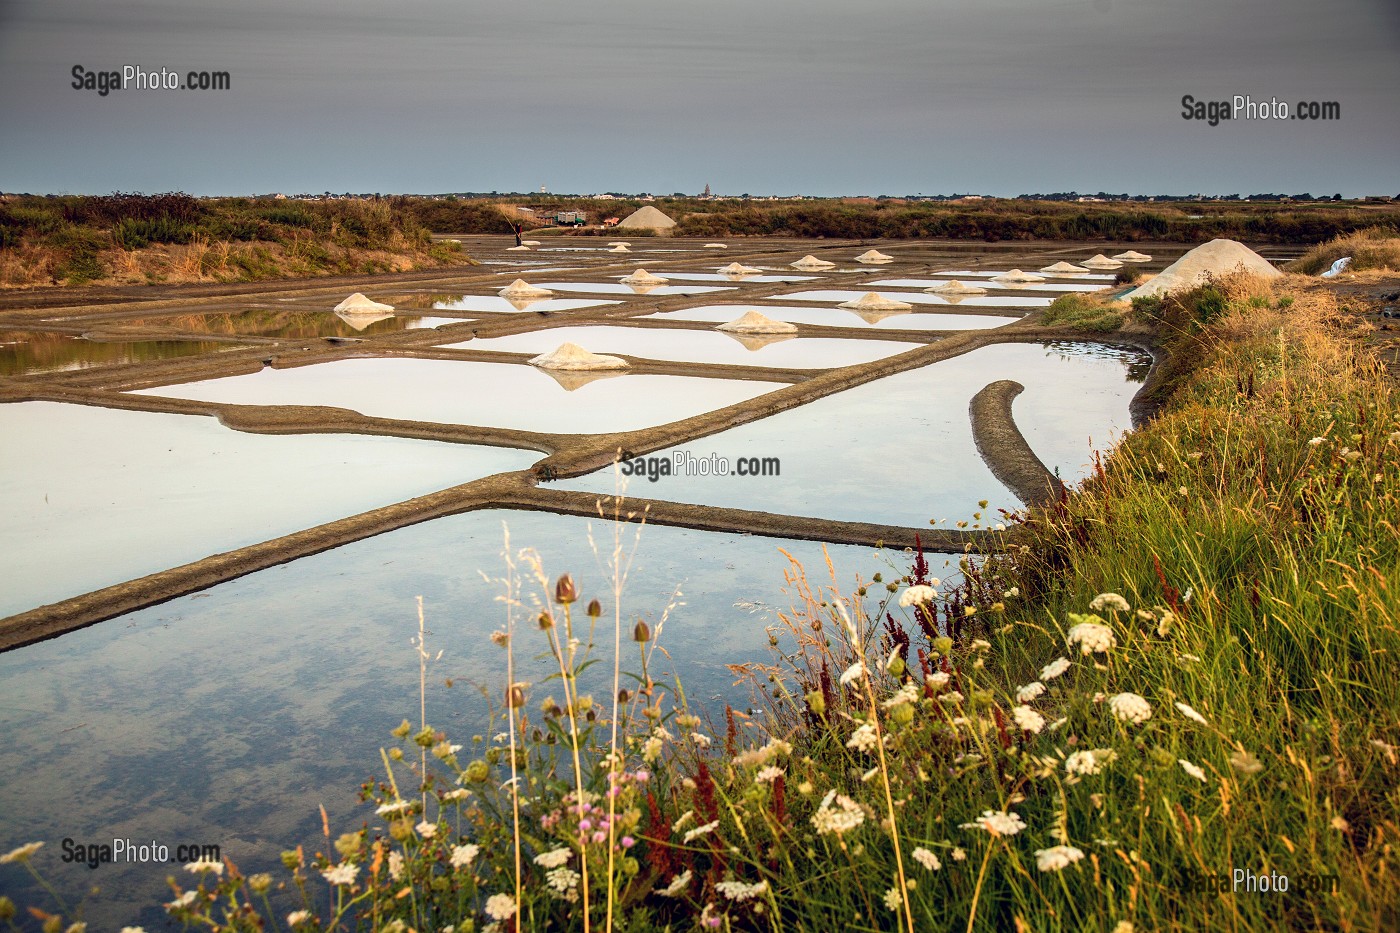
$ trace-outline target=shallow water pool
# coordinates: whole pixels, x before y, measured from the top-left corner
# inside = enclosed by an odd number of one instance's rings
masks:
[[[921,292],[900,292],[882,296],[917,305],[945,305],[973,307],[1026,308],[1046,307],[1052,302],[1051,298],[1028,296],[973,296],[952,300],[937,295]],[[830,303],[839,303],[856,300],[871,291],[875,291],[874,287],[862,291],[850,290],[811,290],[775,296],[766,300],[779,301],[804,301]]]
[[[87,906],[93,930],[167,926],[159,904],[170,899],[166,874],[193,877],[168,865],[105,865],[98,871],[58,862],[61,838],[100,843],[119,838],[216,844],[246,873],[269,871],[282,881],[279,853],[300,843],[325,850],[318,807],[325,805],[333,835],[381,822],[356,798],[360,781],[384,777],[378,750],[398,745],[389,733],[403,718],[418,719],[418,661],[407,641],[417,630],[415,596],[424,596],[429,648],[445,654],[428,668],[427,719],[472,753],[472,734],[490,735],[480,688],[499,697],[506,655],[488,637],[504,620],[494,587],[479,575],[501,576],[502,520],[509,523],[512,546],[538,548],[549,576],[572,571],[586,598],[601,597],[608,620],[614,608],[587,537],[590,524],[599,546],[610,551],[612,528],[604,522],[534,513],[481,512],[424,523],[265,570],[180,599],[0,656],[6,702],[0,706],[0,842],[7,848],[42,838],[45,874],[75,901],[94,882],[105,890]],[[684,670],[687,695],[723,719],[719,696],[742,708],[748,696],[724,664],[768,659],[766,631],[775,607],[784,607],[782,546],[806,563],[816,583],[827,579],[819,545],[654,526],[644,529],[623,602],[625,670],[635,669],[630,620],[641,615],[655,624],[678,586],[683,594],[658,638]],[[867,548],[829,547],[843,590],[850,591],[855,574],[891,573],[892,564]],[[530,681],[529,709],[556,690],[531,659],[543,646],[532,624],[518,635],[522,679]],[[597,697],[610,695],[611,654],[584,686]],[[665,684],[671,667],[659,652],[652,675]],[[33,894],[16,871],[10,896]],[[950,577],[935,557],[934,572]]]
[[[515,428],[540,432],[591,433],[630,430],[671,422],[751,398],[778,387],[775,383],[659,375],[618,375],[580,385],[566,377],[571,390],[544,371],[522,364],[420,359],[353,359],[285,369],[266,368],[257,373],[141,390],[143,394],[247,405],[299,405],[343,407],[369,416],[442,423]]]
[[[6,582],[0,589],[1,617],[250,544],[506,470],[524,469],[544,455],[536,452],[355,435],[256,435],[229,430],[210,417],[131,411],[44,402],[0,404],[0,473],[6,480],[0,487],[0,561]]]
[[[1150,359],[1142,352],[1087,345],[1002,344],[980,349],[920,369],[889,376],[749,424],[651,455],[674,463],[677,452],[698,461],[716,453],[737,469],[738,458],[778,458],[779,475],[682,476],[677,472],[635,485],[633,495],[814,517],[921,527],[938,518],[944,528],[958,520],[972,521],[980,499],[991,501],[983,515],[994,523],[997,508],[1016,509],[1022,504],[991,472],[975,450],[967,407],[973,395],[993,380],[1014,379],[1027,387],[1012,407],[1018,424],[1037,456],[1068,482],[1088,474],[1093,451],[1104,449],[1131,424],[1129,404]],[[561,481],[564,487],[606,493],[613,478],[605,473]]]
[[[877,315],[863,316],[847,309],[800,306],[710,305],[642,316],[648,318],[723,323],[736,319],[749,310],[757,310],[771,319],[800,324],[852,327],[877,327],[890,329],[939,330],[987,329],[1011,323],[1021,318],[1012,316],[960,314],[948,312],[928,313],[911,312],[894,314],[881,318]]]
[[[721,331],[608,326],[562,327],[487,339],[478,339],[446,345],[453,348],[546,354],[565,342],[573,342],[595,353],[695,362],[779,367],[818,368],[853,365],[916,348],[919,344],[877,340],[848,340],[828,338],[800,338],[790,335],[732,335]]]

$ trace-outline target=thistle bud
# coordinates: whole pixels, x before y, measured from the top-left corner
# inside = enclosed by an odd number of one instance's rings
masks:
[[[814,714],[818,716],[825,715],[826,707],[824,696],[820,690],[814,690],[805,695],[809,707]]]
[[[554,622],[551,616],[547,613],[541,613],[537,620],[538,628],[543,631],[546,631],[554,627]]]
[[[566,605],[578,600],[578,592],[570,574],[565,574],[557,580],[555,590],[555,602]]]
[[[634,634],[633,636],[635,641],[641,643],[649,642],[651,638],[650,628],[644,620],[639,619],[634,628]]]
[[[598,599],[591,600],[587,608],[587,615],[591,618],[596,619],[600,617],[602,612],[602,606]]]
[[[506,697],[506,702],[508,707],[514,709],[522,707],[525,703],[525,693],[523,689],[520,685],[513,685],[507,690]]]

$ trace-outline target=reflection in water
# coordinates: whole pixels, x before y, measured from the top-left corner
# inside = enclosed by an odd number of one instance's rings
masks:
[[[405,330],[433,327],[446,323],[456,323],[458,319],[438,317],[422,317],[410,314],[388,314],[382,320],[373,316],[357,315],[348,320],[331,311],[315,312],[268,309],[255,309],[236,313],[194,313],[155,317],[119,322],[123,324],[198,333],[258,336],[280,338],[297,338],[368,336]]]
[[[371,416],[453,424],[466,424],[560,433],[597,433],[635,429],[662,424],[739,402],[778,388],[777,383],[641,374],[592,384],[589,392],[567,393],[535,367],[510,363],[420,359],[351,359],[283,369],[267,368],[255,373],[141,390],[142,394],[238,404],[316,405],[346,408]],[[558,347],[557,341],[536,353]],[[477,340],[466,345],[479,349]]]
[[[995,522],[998,508],[1017,509],[1021,504],[989,470],[975,448],[967,409],[972,396],[991,381],[1012,378],[1026,387],[1013,406],[1016,422],[1039,457],[1069,483],[1087,475],[1094,450],[1108,448],[1117,433],[1130,428],[1129,404],[1135,388],[1126,378],[1129,365],[1147,354],[1107,347],[1092,355],[1067,355],[1038,344],[1005,344],[983,348],[911,371],[899,373],[653,455],[666,458],[683,449],[698,458],[714,453],[728,459],[778,457],[782,475],[743,478],[673,475],[646,484],[648,495],[672,501],[751,509],[815,517],[921,527],[931,519],[972,521],[980,499],[991,501],[983,520]],[[608,475],[596,474],[562,481],[563,487],[605,493],[612,483]]]
[[[807,368],[845,366],[876,360],[915,348],[918,344],[890,341],[809,337],[794,338],[795,334],[779,334],[779,341],[735,342],[735,334],[715,329],[703,330],[592,325],[561,327],[494,338],[478,338],[447,347],[489,351],[547,353],[565,342],[575,343],[597,353],[614,354],[650,359],[722,364]]]
[[[19,375],[87,368],[98,366],[142,362],[198,355],[237,349],[238,345],[222,342],[196,341],[145,341],[123,342],[94,341],[68,335],[36,332],[0,332],[0,375]]]
[[[526,468],[541,457],[537,452],[374,436],[340,435],[258,435],[229,430],[210,417],[119,410],[45,402],[0,404],[0,516],[0,618],[151,573],[501,471]]]
[[[473,734],[489,734],[483,690],[499,696],[505,656],[488,638],[504,622],[496,585],[481,577],[502,575],[502,522],[509,524],[512,547],[538,549],[548,575],[572,571],[585,597],[606,600],[610,585],[589,542],[589,528],[605,553],[611,551],[611,527],[604,522],[536,513],[485,512],[440,519],[315,555],[0,656],[6,702],[0,706],[0,796],[5,847],[43,838],[54,853],[61,838],[108,842],[112,837],[217,843],[244,873],[275,871],[280,851],[298,844],[325,851],[318,806],[325,805],[333,834],[381,824],[356,797],[360,781],[383,776],[378,749],[396,745],[389,730],[418,711],[418,669],[408,638],[416,630],[415,596],[424,596],[431,651],[446,653],[429,668],[428,721],[470,748]],[[722,716],[716,697],[747,707],[748,695],[724,665],[770,659],[766,627],[789,602],[782,594],[785,547],[808,566],[814,583],[830,582],[818,544],[651,526],[644,528],[625,591],[622,618],[646,617],[675,662],[656,654],[655,680],[670,685],[670,671],[681,667],[690,701]],[[167,928],[158,904],[169,899],[168,865],[106,865],[96,872],[54,858],[44,863],[63,894],[80,896],[94,882],[105,889],[86,918],[99,930],[140,923],[150,930]],[[537,631],[525,626],[516,653],[519,679],[531,682],[530,709],[557,688],[546,680]],[[850,592],[855,574],[891,573],[890,563],[865,548],[829,547],[842,588]],[[611,664],[599,664],[585,674],[582,689],[599,697],[610,692]],[[679,587],[681,601],[662,626],[656,623]],[[936,557],[938,576],[953,576]],[[627,546],[638,526],[622,531]]]

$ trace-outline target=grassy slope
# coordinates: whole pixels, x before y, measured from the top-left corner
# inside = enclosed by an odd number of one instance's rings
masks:
[[[372,201],[291,202],[268,199],[195,199],[181,193],[154,195],[115,195],[107,197],[22,197],[0,204],[0,286],[175,283],[207,281],[247,281],[336,274],[373,274],[471,262],[455,243],[432,242],[428,230],[416,220],[403,198]]]

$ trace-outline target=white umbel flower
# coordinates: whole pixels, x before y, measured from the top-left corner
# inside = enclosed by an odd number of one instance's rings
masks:
[[[1096,612],[1105,610],[1127,612],[1131,607],[1124,597],[1116,593],[1108,592],[1097,595],[1090,603],[1090,609]]]
[[[1073,626],[1067,634],[1066,642],[1069,647],[1079,645],[1082,654],[1105,653],[1116,647],[1116,638],[1112,629],[1105,625],[1094,622],[1082,622]]]
[[[1041,872],[1048,872],[1059,871],[1085,857],[1083,851],[1075,847],[1066,845],[1058,845],[1047,849],[1037,850],[1035,854],[1037,867]]]
[[[1126,692],[1115,695],[1108,700],[1109,706],[1115,717],[1122,721],[1138,724],[1146,721],[1151,718],[1152,709],[1149,703],[1141,696],[1130,692]]]
[[[498,921],[505,921],[515,914],[517,906],[514,896],[503,893],[498,893],[487,899],[484,908],[487,915]]]
[[[1178,711],[1188,718],[1203,725],[1209,725],[1208,721],[1198,712],[1190,706],[1181,702],[1175,702],[1174,705]]]
[[[1000,836],[1012,836],[1024,829],[1026,825],[1018,814],[1005,811],[984,810],[982,815],[972,822],[961,824],[961,828],[968,829],[983,829],[995,837]]]
[[[1203,783],[1207,782],[1206,774],[1202,768],[1185,759],[1178,759],[1178,763],[1183,770],[1190,776]]]
[[[693,876],[691,870],[688,869],[678,875],[674,876],[670,883],[665,888],[657,889],[657,893],[667,897],[678,897],[687,890],[691,882]]]
[[[872,751],[879,742],[875,729],[869,724],[864,724],[856,730],[846,744],[848,748],[864,752]]]
[[[1022,704],[1029,703],[1045,693],[1046,688],[1042,682],[1038,681],[1034,681],[1017,689],[1016,696],[1017,701]]]
[[[1067,658],[1061,657],[1052,662],[1043,668],[1040,673],[1040,677],[1042,681],[1049,680],[1059,677],[1067,671],[1072,664]]]
[[[913,859],[930,872],[939,870],[942,866],[936,854],[924,847],[916,847],[912,853]]]
[[[901,607],[906,608],[915,605],[928,603],[933,601],[936,594],[932,587],[923,585],[910,586],[901,596],[899,603]]]
[[[1034,733],[1040,733],[1046,724],[1043,716],[1028,706],[1020,705],[1012,709],[1012,716],[1016,723],[1021,729]]]

